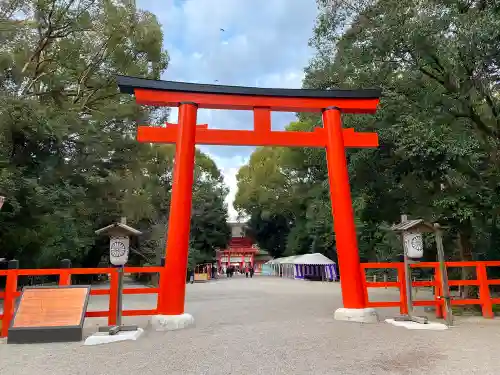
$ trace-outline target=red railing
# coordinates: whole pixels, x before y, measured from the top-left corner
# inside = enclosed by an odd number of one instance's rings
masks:
[[[71,285],[71,275],[84,275],[109,274],[110,289],[100,289],[92,288],[90,295],[109,295],[109,310],[87,311],[85,317],[108,317],[108,325],[116,324],[116,310],[118,294],[118,273],[116,268],[62,268],[60,269],[18,269],[0,270],[0,276],[6,276],[5,290],[0,292],[0,299],[4,300],[3,314],[0,317],[1,326],[0,337],[6,337],[13,316],[16,299],[21,293],[18,289],[18,276],[40,276],[59,275],[58,285]],[[124,267],[124,273],[157,273],[161,274],[163,267]],[[154,294],[159,292],[159,288],[145,287],[141,288],[123,288],[123,294]],[[122,312],[123,316],[130,316],[153,315],[157,314],[157,308],[148,310],[125,310]]]
[[[400,314],[406,314],[408,310],[406,299],[406,287],[405,268],[403,263],[365,263],[360,266],[364,275],[367,269],[396,269],[398,277],[397,281],[385,282],[369,282],[364,277],[365,294],[368,307],[400,307]],[[452,306],[457,305],[481,305],[483,318],[494,318],[493,307],[494,304],[500,304],[500,298],[491,298],[490,285],[500,285],[500,279],[488,279],[487,270],[488,267],[500,267],[500,261],[471,261],[469,262],[446,262],[446,268],[456,268],[471,267],[475,268],[477,278],[470,280],[448,280],[449,287],[456,286],[475,286],[479,288],[479,298],[475,299],[464,299],[452,298],[451,302]],[[438,262],[423,262],[419,263],[411,264],[411,268],[434,268],[434,279],[431,281],[412,281],[412,287],[434,287],[434,298],[431,300],[413,300],[413,306],[435,306],[436,310],[436,317],[441,318],[445,316],[444,301],[439,297],[443,296],[441,280],[441,275]],[[398,288],[400,297],[398,301],[369,301],[368,292],[368,288]]]

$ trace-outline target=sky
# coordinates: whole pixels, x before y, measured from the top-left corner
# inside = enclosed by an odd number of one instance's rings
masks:
[[[137,6],[155,14],[162,26],[164,37],[164,46],[170,56],[169,66],[161,79],[199,83],[261,87],[300,88],[305,68],[314,53],[307,43],[311,36],[317,12],[315,0],[137,0]],[[237,190],[236,175],[240,167],[248,162],[253,147],[217,146],[203,146],[196,146],[212,158],[222,172],[230,191],[227,200],[231,221],[238,216],[232,205]],[[251,129],[253,122],[252,111],[203,110],[198,111],[198,124],[207,123],[209,128],[230,129]],[[288,123],[295,120],[295,113],[272,113],[272,130],[283,129]],[[177,110],[173,110],[169,122],[177,122]]]

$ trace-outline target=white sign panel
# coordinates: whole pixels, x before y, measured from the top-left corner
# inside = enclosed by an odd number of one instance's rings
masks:
[[[405,232],[403,235],[404,248],[406,253],[408,257],[413,258],[419,258],[423,257],[423,241],[422,234],[420,233]]]
[[[126,264],[128,260],[129,248],[129,237],[110,237],[110,260],[111,264],[118,266],[122,266]]]

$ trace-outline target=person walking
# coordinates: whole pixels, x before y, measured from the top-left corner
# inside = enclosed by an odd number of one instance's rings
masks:
[[[192,284],[194,283],[194,279],[195,271],[193,270],[191,270],[190,275],[190,283]]]
[[[250,275],[250,278],[253,278],[254,273],[254,269],[253,266],[251,266],[249,271]]]

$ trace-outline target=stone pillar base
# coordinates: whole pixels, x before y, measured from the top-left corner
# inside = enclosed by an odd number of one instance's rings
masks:
[[[376,323],[379,321],[377,313],[375,309],[371,308],[358,309],[344,308],[340,308],[335,311],[334,319],[341,321],[346,321],[362,323]]]
[[[192,315],[186,313],[179,315],[156,315],[151,317],[151,322],[152,326],[155,331],[169,331],[187,328],[188,327],[194,324],[194,319]]]

